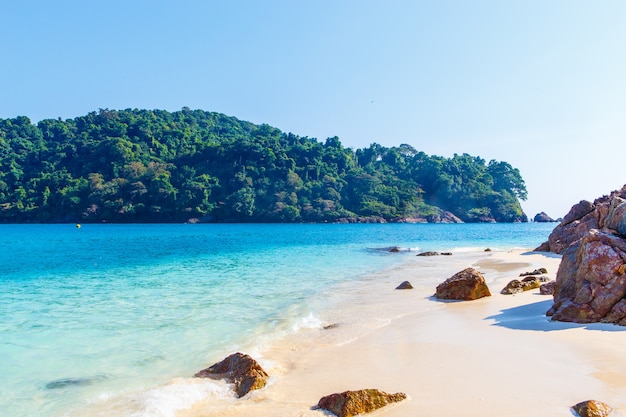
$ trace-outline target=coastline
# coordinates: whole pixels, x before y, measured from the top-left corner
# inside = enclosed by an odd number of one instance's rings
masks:
[[[366,388],[376,388],[389,392],[405,392],[409,399],[372,413],[391,417],[411,415],[474,416],[517,416],[540,415],[571,416],[570,406],[587,399],[596,399],[614,407],[613,415],[620,415],[625,408],[626,370],[624,327],[602,324],[586,325],[550,322],[544,313],[552,303],[552,296],[541,296],[537,289],[516,295],[500,295],[500,289],[521,273],[545,266],[551,279],[555,276],[561,258],[549,254],[514,250],[506,252],[474,253],[409,260],[405,265],[379,276],[363,288],[343,288],[347,295],[323,319],[323,325],[336,324],[332,329],[306,329],[281,340],[270,342],[257,359],[271,376],[268,386],[239,400],[218,401],[213,397],[197,402],[190,408],[177,412],[176,417],[244,416],[318,416],[327,414],[314,408],[320,398],[331,393]],[[483,273],[493,296],[467,302],[441,302],[433,299],[434,281],[441,282],[459,270],[466,261]],[[429,276],[429,269],[443,262],[449,263],[450,275],[437,277]],[[404,278],[412,282],[414,290],[394,290]]]

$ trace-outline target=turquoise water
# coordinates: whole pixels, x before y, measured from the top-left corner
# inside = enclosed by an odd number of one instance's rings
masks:
[[[154,388],[173,378],[190,375],[240,348],[254,349],[269,337],[318,324],[319,309],[324,308],[323,295],[327,289],[403,263],[417,251],[460,251],[490,247],[495,250],[536,247],[547,238],[554,224],[527,223],[523,224],[449,224],[193,225],[90,225],[0,225],[0,403],[0,415],[45,417],[79,415],[82,406],[130,395],[135,408],[123,407],[102,415],[171,417],[176,410],[218,388],[203,385],[175,395],[176,400],[166,399],[162,390],[156,400]],[[387,251],[392,245],[406,249],[397,255]]]

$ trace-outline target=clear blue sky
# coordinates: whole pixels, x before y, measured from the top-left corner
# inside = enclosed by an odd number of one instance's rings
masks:
[[[363,148],[374,142],[390,147],[406,143],[426,153],[445,156],[464,153],[508,162],[521,171],[530,197],[522,206],[530,217],[541,211],[560,218],[580,199],[592,200],[626,184],[626,1],[534,0],[453,1],[387,0],[245,1],[77,0],[5,1],[0,10],[0,45],[3,58],[0,67],[0,119],[26,115],[34,122],[47,118],[73,118],[101,108],[117,109],[134,108],[177,110],[184,107],[220,112],[256,123],[267,123],[284,131],[321,139],[337,135],[346,147]]]

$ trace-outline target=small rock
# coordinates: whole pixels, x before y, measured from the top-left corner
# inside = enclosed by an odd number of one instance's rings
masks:
[[[397,290],[412,289],[413,289],[413,287],[409,281],[405,281],[400,284],[400,285],[396,287]]]
[[[489,248],[487,248],[483,251],[486,252],[490,252],[493,251]]]
[[[520,273],[519,277],[526,276],[537,275],[546,274],[548,273],[546,268],[540,268],[530,272],[528,272]]]
[[[364,389],[356,391],[346,391],[342,393],[337,393],[326,396],[320,399],[318,403],[318,407],[329,411],[340,417],[352,417],[361,414],[371,412],[392,403],[401,401],[407,398],[405,393],[388,394],[382,391],[375,389]]]
[[[553,295],[554,293],[554,289],[556,281],[551,281],[540,285],[540,294],[543,295]]]
[[[539,288],[541,284],[541,282],[537,277],[533,276],[528,276],[521,280],[524,291],[526,291],[534,289]]]
[[[612,408],[606,404],[599,401],[593,400],[589,400],[587,401],[583,401],[571,407],[580,417],[604,417],[608,416],[612,412]]]
[[[268,375],[258,363],[248,355],[240,353],[236,353],[229,356],[222,361],[215,364],[210,367],[200,371],[193,376],[203,378],[224,379],[234,384],[234,388],[238,397],[242,397],[250,391],[263,388],[267,382]]]
[[[450,256],[452,255],[452,252],[441,252],[441,255]]]
[[[521,293],[524,291],[522,283],[520,280],[515,279],[511,281],[501,290],[501,294],[508,295],[514,294]]]
[[[438,252],[431,251],[427,251],[418,254],[415,256],[436,256],[441,254]]]
[[[389,252],[395,253],[400,252],[400,248],[396,246],[395,246],[391,248],[390,247]]]

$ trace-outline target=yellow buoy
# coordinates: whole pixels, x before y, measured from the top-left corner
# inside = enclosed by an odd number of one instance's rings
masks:
[[[76,224],[76,228],[81,228],[81,224]]]

